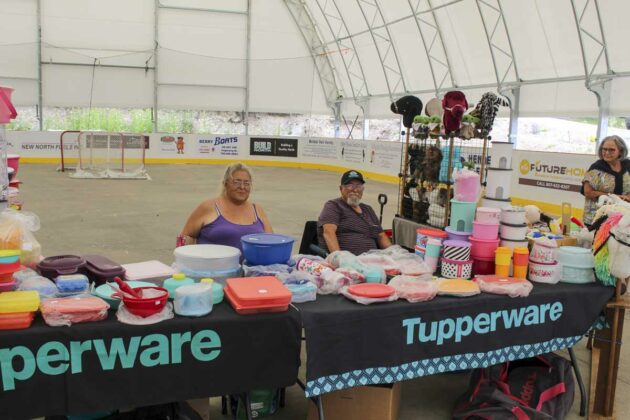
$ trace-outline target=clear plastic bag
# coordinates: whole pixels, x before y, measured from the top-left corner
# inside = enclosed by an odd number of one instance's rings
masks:
[[[274,276],[280,273],[288,273],[292,271],[292,269],[289,265],[283,264],[274,264],[263,266],[261,265],[249,266],[244,263],[242,266],[243,268],[244,277]]]
[[[279,273],[275,275],[282,283],[286,285],[293,284],[304,284],[308,282],[313,283],[318,288],[321,284],[321,279],[309,273],[296,270],[290,273]]]
[[[481,292],[502,295],[507,295],[513,298],[518,297],[527,297],[530,293],[533,287],[532,283],[524,279],[515,280],[511,281],[507,280],[505,282],[489,281],[490,278],[493,278],[497,276],[485,276],[476,276],[474,280],[479,286]]]
[[[40,229],[40,222],[38,216],[31,212],[21,211],[17,211],[9,208],[4,210],[0,214],[0,249],[19,250],[21,251],[20,259],[22,264],[28,266],[35,266],[41,258],[41,246],[32,233]]]
[[[375,303],[388,302],[394,301],[398,299],[398,295],[395,293],[387,297],[381,298],[372,298],[357,296],[348,292],[348,287],[344,287],[340,289],[340,294],[351,300],[352,300],[364,305],[367,305]]]
[[[335,251],[329,254],[326,258],[326,262],[332,266],[336,268],[343,267],[348,267],[353,268],[359,265],[357,258],[358,257],[348,251],[343,251]]]
[[[13,277],[16,282],[17,287],[21,286],[20,285],[25,279],[36,276],[39,276],[39,273],[38,273],[34,270],[30,268],[25,268],[25,269],[18,271],[13,274]]]
[[[372,254],[363,254],[357,257],[358,261],[362,264],[365,265],[377,266],[383,269],[387,275],[396,275],[400,273],[398,266],[392,257],[386,255]]]
[[[171,302],[167,302],[162,311],[147,317],[143,317],[130,313],[125,306],[123,302],[121,302],[116,313],[117,319],[122,323],[134,325],[146,325],[155,324],[165,320],[174,318],[173,305]]]
[[[67,297],[61,297],[45,299],[41,302],[40,309],[45,322],[50,326],[69,326],[76,323],[98,321],[107,318],[107,312],[109,308],[109,304],[102,299],[88,294]]]
[[[335,271],[340,273],[352,280],[353,283],[358,283],[365,282],[366,280],[366,276],[362,273],[358,271],[351,268],[342,267],[338,267]]]
[[[38,275],[34,275],[25,278],[20,281],[17,290],[24,291],[33,290],[38,292],[40,296],[40,299],[48,298],[57,296],[58,290],[56,284],[49,279]]]
[[[287,287],[290,291],[292,295],[291,300],[292,303],[301,303],[311,301],[316,301],[317,289],[316,285],[310,282],[307,282],[302,284],[293,283],[287,284]]]
[[[338,294],[343,287],[351,284],[351,279],[350,279],[341,273],[330,270],[332,271],[327,271],[321,274],[321,285],[318,289],[317,293],[322,295],[331,294]]]
[[[307,258],[314,261],[324,261],[324,258],[321,257],[316,255],[302,254],[296,254],[291,256],[291,257],[287,263],[291,268],[295,267],[298,261],[303,258]]]
[[[427,279],[431,279],[433,271],[431,267],[427,264],[421,256],[414,254],[408,253],[404,254],[405,255],[400,254],[396,257],[395,262],[397,263],[400,273],[404,275],[413,276],[423,276]]]
[[[403,275],[399,275],[390,280],[389,285],[395,289],[397,294],[400,298],[405,299],[410,302],[418,302],[432,300],[437,295],[438,289],[438,282],[430,280],[425,280],[415,277]]]
[[[456,201],[475,202],[478,200],[480,191],[480,175],[474,171],[464,168],[465,169],[456,168],[453,170],[454,190],[454,197]]]

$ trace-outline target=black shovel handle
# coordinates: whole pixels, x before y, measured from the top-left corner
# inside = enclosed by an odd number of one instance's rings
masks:
[[[378,195],[378,202],[380,205],[380,215],[379,222],[382,224],[383,209],[386,204],[387,204],[388,200],[388,198],[386,194],[381,193],[381,194]]]

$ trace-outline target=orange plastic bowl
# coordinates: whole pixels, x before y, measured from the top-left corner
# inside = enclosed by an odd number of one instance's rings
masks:
[[[159,287],[139,287],[132,290],[139,292],[145,289],[154,289],[162,291],[164,293],[156,298],[141,299],[133,298],[123,295],[122,299],[127,310],[132,314],[143,317],[147,317],[158,313],[164,309],[168,299],[168,292],[166,289]]]

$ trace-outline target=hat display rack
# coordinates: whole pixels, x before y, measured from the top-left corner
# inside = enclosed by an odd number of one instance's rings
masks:
[[[463,92],[459,91],[445,92],[443,99],[433,98],[427,102],[422,115],[422,101],[412,96],[406,96],[393,103],[391,108],[394,113],[403,115],[403,124],[407,129],[400,175],[400,182],[398,215],[406,219],[440,228],[448,226],[451,210],[451,200],[453,196],[453,170],[467,168],[480,174],[480,183],[485,186],[491,130],[495,117],[500,106],[508,106],[507,101],[491,92],[485,94],[472,110],[468,112],[469,104]],[[501,161],[505,163],[506,169],[511,170],[511,148],[509,153],[504,156],[496,156],[496,166],[498,169]],[[501,154],[504,149],[499,146],[494,153]],[[510,191],[504,185],[502,191]],[[495,156],[491,156],[494,163]]]

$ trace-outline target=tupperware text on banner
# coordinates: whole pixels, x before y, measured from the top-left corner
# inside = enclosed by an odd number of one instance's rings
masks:
[[[447,318],[430,322],[430,326],[419,317],[403,319],[402,325],[406,330],[406,345],[435,341],[438,346],[452,339],[456,342],[461,342],[463,338],[472,334],[485,334],[496,331],[501,328],[505,330],[526,326],[546,324],[547,320],[552,322],[557,321],[562,315],[564,309],[561,302],[550,303],[490,312],[482,312],[473,317],[468,315],[455,318]]]
[[[131,369],[139,365],[147,368],[163,365],[182,363],[182,353],[186,347],[194,359],[203,362],[214,361],[221,354],[221,339],[214,330],[201,330],[193,334],[189,332],[166,334],[152,334],[144,336],[135,336],[125,340],[119,337],[111,339],[109,343],[102,339],[96,339],[63,343],[59,341],[50,341],[41,345],[37,350],[32,350],[25,346],[17,346],[6,348],[0,348],[0,367],[3,392],[15,390],[17,381],[25,381],[34,376],[37,369],[43,375],[79,374],[83,372],[83,353],[94,352],[103,371],[112,370],[119,366],[123,369]]]

